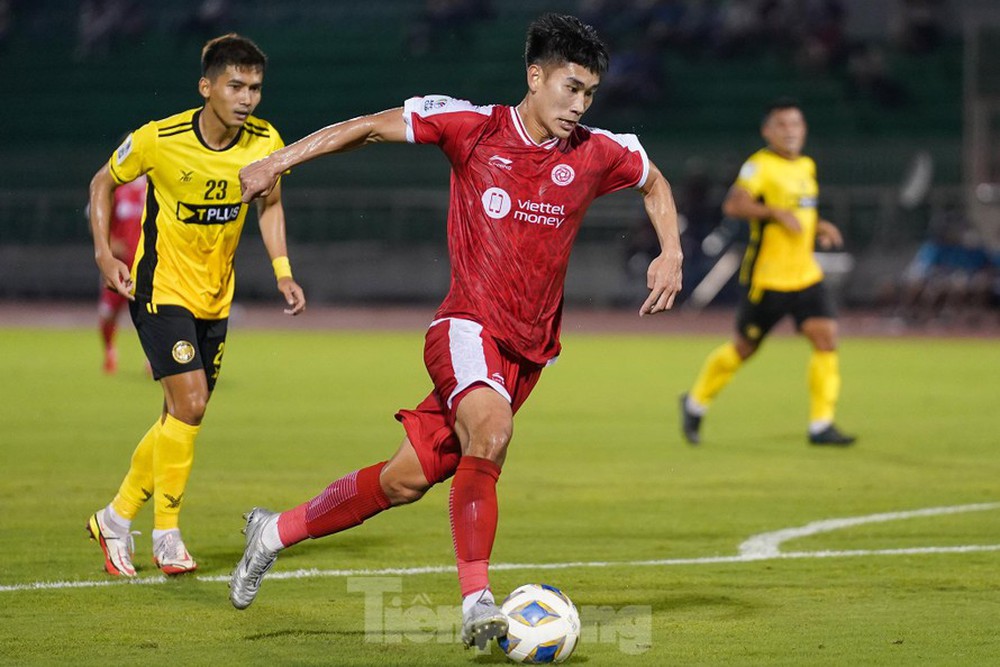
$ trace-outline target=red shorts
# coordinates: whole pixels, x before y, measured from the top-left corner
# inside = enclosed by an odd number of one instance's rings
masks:
[[[461,456],[460,443],[454,430],[455,414],[461,400],[472,389],[479,386],[489,386],[511,403],[513,413],[517,412],[539,379],[543,366],[519,359],[501,350],[494,338],[476,322],[454,318],[433,321],[425,337],[424,361],[435,388],[414,410],[401,410],[396,414],[416,452],[428,482],[435,484],[445,480],[454,474]]]

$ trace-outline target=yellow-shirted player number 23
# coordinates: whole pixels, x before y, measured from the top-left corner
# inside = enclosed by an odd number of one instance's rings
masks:
[[[219,180],[209,179],[206,183],[206,190],[204,196],[205,200],[222,200],[226,199],[228,182],[227,180]]]

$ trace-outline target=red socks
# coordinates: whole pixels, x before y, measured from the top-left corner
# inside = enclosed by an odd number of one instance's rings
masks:
[[[463,456],[460,460],[452,484],[449,502],[450,516],[461,591],[463,596],[489,587],[488,566],[495,536],[498,519],[498,507],[496,491],[496,484],[501,471],[500,467],[491,460],[470,456]]]
[[[309,537],[316,538],[336,533],[361,524],[367,519],[388,508],[391,504],[381,487],[379,479],[380,473],[386,462],[382,462],[351,473],[332,483],[321,493],[311,500],[281,514],[278,519],[278,530],[281,541],[286,548]]]
[[[488,568],[498,521],[498,507],[496,486],[501,470],[497,464],[487,459],[463,455],[455,472],[449,499],[449,509],[461,591],[464,596],[489,587]],[[336,533],[358,525],[391,505],[380,485],[379,476],[385,461],[351,473],[329,485],[323,492],[311,500],[281,514],[277,526],[281,543],[287,547],[311,537],[316,538]]]
[[[100,330],[105,349],[111,348],[114,346],[114,342],[117,326],[114,318],[103,320],[100,321]]]

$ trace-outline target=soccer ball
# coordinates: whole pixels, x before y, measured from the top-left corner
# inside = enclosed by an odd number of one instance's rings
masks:
[[[497,642],[510,660],[521,663],[560,663],[570,657],[578,641],[581,626],[578,612],[571,600],[557,588],[543,584],[526,584],[517,588],[502,602],[501,609],[508,618],[509,626],[507,635]]]

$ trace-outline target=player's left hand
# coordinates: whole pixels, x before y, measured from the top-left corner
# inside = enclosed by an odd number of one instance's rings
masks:
[[[843,238],[838,228],[830,222],[821,219],[817,224],[816,239],[821,249],[826,250],[834,248],[839,248],[843,246]]]
[[[651,291],[639,311],[640,318],[646,314],[652,314],[672,308],[674,301],[682,286],[682,265],[683,255],[679,249],[674,251],[664,251],[651,262],[647,272],[647,286]]]
[[[306,300],[302,288],[290,277],[278,279],[278,288],[285,298],[288,308],[284,309],[284,314],[295,316],[305,311],[306,305]]]

